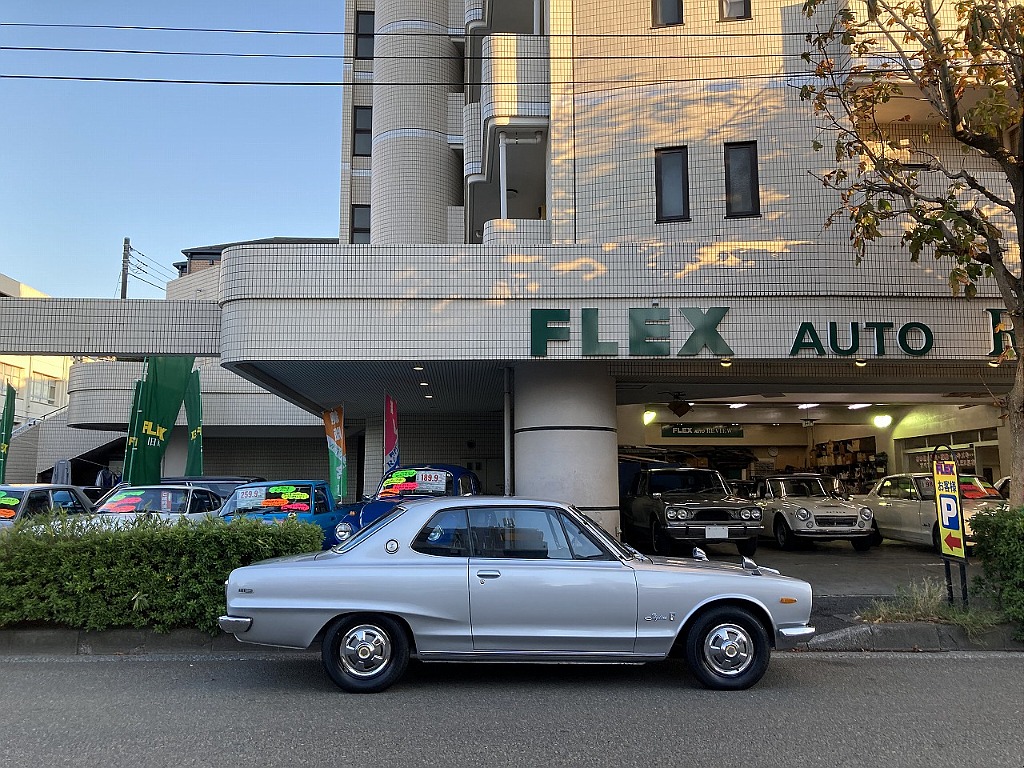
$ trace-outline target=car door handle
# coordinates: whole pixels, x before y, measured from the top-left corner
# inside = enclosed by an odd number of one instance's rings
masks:
[[[483,570],[477,572],[477,577],[481,579],[495,579],[500,577],[500,571]]]

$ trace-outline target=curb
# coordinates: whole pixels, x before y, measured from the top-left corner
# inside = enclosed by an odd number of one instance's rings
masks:
[[[912,623],[866,624],[847,627],[812,638],[806,647],[812,651],[893,651],[916,652],[966,651],[1024,651],[1024,643],[1013,638],[1014,631],[1011,625],[1001,625],[972,639],[960,628],[952,625],[916,622]]]

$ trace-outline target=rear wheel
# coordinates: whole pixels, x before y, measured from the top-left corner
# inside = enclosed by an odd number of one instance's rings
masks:
[[[760,622],[746,609],[731,606],[712,609],[697,619],[686,638],[686,654],[690,670],[704,687],[721,690],[742,690],[754,685],[763,675],[767,669],[770,657],[770,645],[766,631]]]
[[[389,687],[403,675],[408,665],[410,654],[409,641],[403,628],[394,620],[385,616],[364,616],[339,617],[329,628],[322,643],[322,662],[329,676],[336,685],[347,691],[357,693],[372,693],[382,691]]]
[[[793,549],[795,544],[794,537],[791,530],[783,517],[779,516],[774,519],[773,531],[776,543],[780,549],[787,550]]]

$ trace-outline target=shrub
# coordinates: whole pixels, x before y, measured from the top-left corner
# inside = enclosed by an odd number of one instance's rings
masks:
[[[319,550],[324,532],[316,525],[291,521],[267,526],[256,520],[240,519],[227,524],[217,521],[168,523],[142,517],[115,528],[91,526],[89,516],[69,516],[18,526],[0,537],[0,627],[40,624],[90,630],[121,628],[150,628],[164,633],[176,628],[195,628],[215,634],[217,617],[225,612],[224,582],[232,569],[268,558]]]
[[[975,538],[974,557],[981,563],[982,573],[974,582],[974,591],[991,599],[1017,627],[1017,635],[1024,637],[1024,508],[1013,508],[1003,507],[993,511],[978,512],[972,519],[971,524]]]

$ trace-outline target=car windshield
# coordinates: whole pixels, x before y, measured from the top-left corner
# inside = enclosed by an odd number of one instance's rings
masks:
[[[385,514],[376,519],[365,527],[359,530],[350,538],[333,547],[331,550],[337,553],[343,553],[352,549],[378,529],[385,525],[405,511],[405,507],[397,505]]]
[[[728,493],[724,483],[718,471],[704,470],[687,470],[683,471],[657,471],[651,473],[649,481],[649,492],[667,494],[677,493],[684,494]]]
[[[11,520],[15,518],[20,501],[24,498],[25,491],[21,490],[7,489],[0,489],[0,520]]]
[[[965,499],[976,499],[993,497],[1002,498],[998,490],[990,483],[982,477],[974,476],[960,476],[959,481],[961,496]]]
[[[447,496],[454,495],[454,483],[452,474],[443,470],[424,468],[401,468],[392,471],[382,479],[377,495],[378,498],[396,498],[416,496]]]
[[[785,491],[786,497],[799,497],[822,498],[832,495],[818,478],[787,478],[782,481]]]
[[[182,514],[187,511],[188,491],[181,489],[155,488],[129,488],[120,490],[111,496],[97,511],[101,513],[124,513],[147,512],[177,514]]]
[[[313,494],[312,486],[308,484],[281,483],[272,485],[237,488],[224,506],[223,515],[236,513],[251,514],[282,513],[301,513],[310,511]]]

